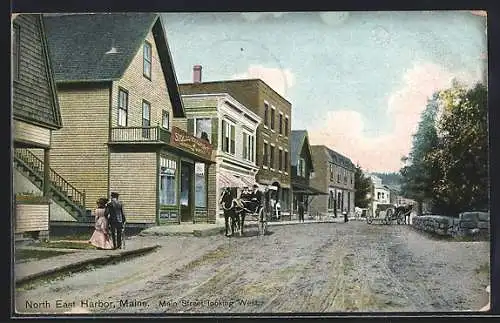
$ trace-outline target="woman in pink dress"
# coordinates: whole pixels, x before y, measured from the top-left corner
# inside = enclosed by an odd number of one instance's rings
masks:
[[[97,203],[97,207],[94,212],[95,218],[95,230],[92,236],[89,241],[89,242],[98,249],[113,249],[113,243],[109,234],[108,227],[108,221],[105,215],[105,207],[108,200],[105,198],[100,198]]]

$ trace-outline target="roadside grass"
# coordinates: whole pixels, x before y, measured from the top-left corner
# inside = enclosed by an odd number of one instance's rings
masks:
[[[34,261],[48,258],[64,254],[68,254],[68,252],[51,250],[42,250],[22,249],[16,249],[15,252],[15,258],[16,262],[21,262]]]
[[[95,247],[86,241],[85,242],[81,242],[59,241],[54,241],[52,242],[44,242],[37,244],[37,246],[47,248],[51,248],[72,249],[78,249],[93,250],[97,249]]]
[[[490,275],[490,263],[488,262],[486,262],[482,264],[475,270],[477,274],[483,274]]]
[[[92,235],[91,231],[88,232],[78,233],[62,235],[52,235],[50,236],[50,240],[55,241],[62,240],[81,241],[88,241]]]

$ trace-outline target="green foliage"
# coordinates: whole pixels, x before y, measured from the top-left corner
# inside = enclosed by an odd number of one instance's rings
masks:
[[[372,193],[371,190],[371,182],[370,178],[364,176],[364,174],[360,166],[356,164],[355,172],[354,177],[355,175],[355,201],[354,205],[361,208],[367,208],[372,198],[367,198],[367,195]]]
[[[412,149],[408,158],[409,164],[401,169],[403,194],[418,201],[428,200],[432,202],[438,212],[451,215],[456,215],[460,212],[468,210],[488,210],[488,142],[487,119],[487,89],[483,84],[477,84],[473,89],[467,89],[454,81],[452,88],[437,93],[430,99],[421,117],[417,132],[414,136]]]

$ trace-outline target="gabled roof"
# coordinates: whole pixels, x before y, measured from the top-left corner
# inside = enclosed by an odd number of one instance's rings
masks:
[[[308,135],[307,130],[292,130],[290,137],[290,144],[291,150],[290,154],[291,158],[291,165],[296,166],[304,145],[307,144],[307,148],[311,157],[311,165],[308,166],[313,167],[312,162],[312,155],[309,144]]]
[[[337,165],[352,169],[354,170],[355,166],[350,159],[324,145],[319,146],[323,147],[329,161]]]
[[[55,79],[59,83],[115,81],[120,79],[140,49],[148,33],[152,31],[154,36],[159,57],[175,117],[184,117],[184,111],[170,52],[161,17],[156,13],[100,13],[98,14],[49,15],[44,16],[50,53],[52,58]],[[116,53],[107,53],[112,47],[116,48]]]

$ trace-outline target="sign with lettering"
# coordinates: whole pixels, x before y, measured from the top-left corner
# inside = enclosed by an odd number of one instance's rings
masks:
[[[170,144],[175,147],[182,149],[209,160],[211,159],[212,151],[212,147],[209,142],[191,135],[181,129],[177,127],[172,127],[171,139]]]

